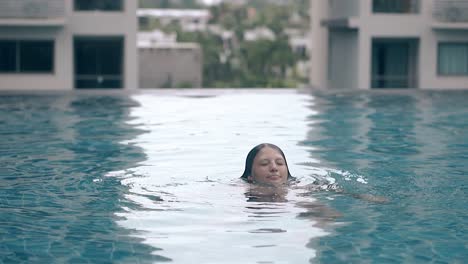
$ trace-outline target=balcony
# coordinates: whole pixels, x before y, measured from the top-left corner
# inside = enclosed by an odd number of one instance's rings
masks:
[[[328,14],[325,19],[321,21],[321,25],[331,28],[340,29],[358,29],[358,24],[357,22],[360,14],[360,10],[361,0],[341,0],[337,1],[328,1]],[[323,1],[319,0],[317,1]]]
[[[453,30],[462,29],[468,29],[468,1],[464,0],[435,0],[434,3],[433,15],[434,21],[432,25],[433,29],[455,29]]]
[[[65,24],[65,0],[0,0],[0,26],[53,26],[51,27],[62,26]]]

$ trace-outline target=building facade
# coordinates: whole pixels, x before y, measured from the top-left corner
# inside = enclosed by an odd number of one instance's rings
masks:
[[[85,88],[113,88],[132,89],[137,88],[138,82],[137,43],[136,39],[137,27],[137,20],[136,13],[138,1],[126,0],[2,0],[0,4],[0,90],[69,90]]]
[[[468,89],[468,1],[452,0],[311,0],[311,14],[312,48],[310,81],[313,88],[348,88],[353,89],[392,88],[447,89]]]

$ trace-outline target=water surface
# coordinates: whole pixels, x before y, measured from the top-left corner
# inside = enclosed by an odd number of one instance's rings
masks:
[[[151,263],[158,262],[191,263],[423,263],[461,263],[468,258],[467,214],[468,104],[468,92],[362,92],[301,94],[291,90],[182,90],[178,91],[147,91],[135,94],[115,93],[67,93],[53,95],[6,93],[0,95],[0,263],[83,262]],[[245,155],[255,144],[271,141],[284,149],[292,173],[301,181],[294,186],[275,191],[253,188],[238,179],[243,170]],[[324,184],[335,183],[347,193],[301,189],[316,180]],[[386,197],[389,201],[383,204],[357,198],[355,193]]]

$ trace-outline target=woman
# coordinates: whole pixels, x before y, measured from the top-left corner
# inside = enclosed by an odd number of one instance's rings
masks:
[[[254,147],[247,155],[244,173],[240,178],[250,183],[254,183],[261,186],[277,187],[287,185],[289,182],[297,180],[291,176],[284,153],[278,146],[270,143],[263,143]],[[331,190],[343,194],[349,195],[353,197],[369,201],[383,203],[389,200],[385,198],[368,194],[362,194],[348,193],[339,188],[334,184],[315,184],[315,183],[302,188],[312,191],[317,190]]]
[[[289,188],[285,187],[288,183],[296,180],[290,173],[284,153],[278,146],[268,143],[263,143],[254,147],[247,155],[244,173],[240,178],[250,183],[249,188],[245,194],[248,202],[256,202],[281,203],[288,202],[286,197],[288,193]],[[313,219],[316,225],[324,226],[342,215],[338,212],[316,202],[303,202],[295,204],[299,207],[307,209],[297,216]],[[248,210],[262,210],[267,208],[260,206],[250,206]],[[259,214],[266,213],[261,211]]]
[[[268,143],[263,143],[254,147],[247,155],[244,173],[241,177],[244,180],[250,183],[256,183],[261,185],[276,186],[286,185],[289,181],[294,180],[290,173],[284,153],[278,146]]]

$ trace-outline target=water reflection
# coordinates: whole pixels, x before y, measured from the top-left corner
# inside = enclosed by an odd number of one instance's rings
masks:
[[[467,137],[460,136],[468,132],[466,100],[467,92],[446,92],[402,91],[392,93],[366,92],[318,94],[312,108],[318,114],[309,116],[310,129],[304,146],[311,147],[308,153],[328,166],[348,171],[352,178],[338,173],[332,173],[338,183],[343,189],[359,193],[380,195],[389,198],[390,203],[383,205],[369,204],[346,195],[334,197],[330,204],[343,214],[343,220],[349,224],[336,229],[336,235],[321,238],[317,247],[320,253],[319,262],[330,263],[373,261],[382,262],[408,262],[435,261],[448,262],[462,260],[465,251],[459,246],[467,236],[466,232],[462,234],[453,227],[468,226],[462,215],[467,206],[461,201],[466,200],[463,194],[468,169],[464,159],[467,155]],[[365,182],[356,181],[357,175],[363,176]],[[449,250],[454,254],[448,255]]]
[[[247,202],[256,203],[247,207],[252,217],[259,218],[279,217],[285,212],[283,203],[289,203],[302,210],[296,216],[297,218],[309,221],[315,226],[326,229],[338,223],[338,219],[341,217],[341,213],[326,205],[314,198],[312,198],[317,191],[295,186],[281,186],[279,187],[263,186],[253,184],[249,184],[245,194]],[[275,232],[286,232],[285,230],[279,229],[266,229]],[[288,200],[288,193],[294,192],[293,200]],[[299,197],[305,197],[305,199],[296,199]],[[265,231],[265,229],[263,228],[259,230]]]
[[[249,186],[248,190],[244,193],[247,199],[247,202],[269,202],[282,203],[287,202],[286,197],[288,193],[288,186],[281,186],[277,187],[248,184]]]
[[[0,95],[0,114],[1,118],[0,135],[0,163],[2,164],[0,185],[2,190],[0,194],[0,236],[2,241],[0,248],[0,262],[36,262],[40,263],[57,262],[151,262],[162,259],[150,254],[157,248],[142,244],[141,240],[130,236],[131,232],[116,224],[115,212],[120,211],[122,204],[132,205],[122,197],[128,190],[117,178],[104,177],[109,171],[128,168],[145,159],[144,153],[137,146],[121,145],[120,141],[135,137],[143,132],[125,124],[128,120],[129,109],[136,106],[135,102],[124,96],[35,95],[24,95]]]
[[[316,202],[310,195],[300,195],[302,191],[291,189],[271,190],[248,187],[239,178],[244,166],[245,156],[252,147],[262,142],[272,142],[282,147],[287,157],[291,161],[290,170],[306,182],[310,169],[298,164],[311,160],[304,148],[297,143],[305,137],[307,129],[305,119],[311,111],[305,106],[310,96],[297,94],[293,91],[254,93],[227,91],[208,96],[140,95],[133,97],[141,106],[133,110],[131,123],[148,132],[126,143],[142,147],[148,158],[134,168],[114,172],[112,176],[122,178],[122,182],[130,188],[131,192],[127,197],[142,207],[140,208],[125,208],[126,212],[120,213],[122,226],[140,231],[138,237],[144,239],[145,243],[163,249],[157,254],[181,263],[201,262],[210,263],[304,263],[315,257],[315,251],[309,242],[328,233],[319,227],[312,214],[306,217],[309,211],[304,204]]]

